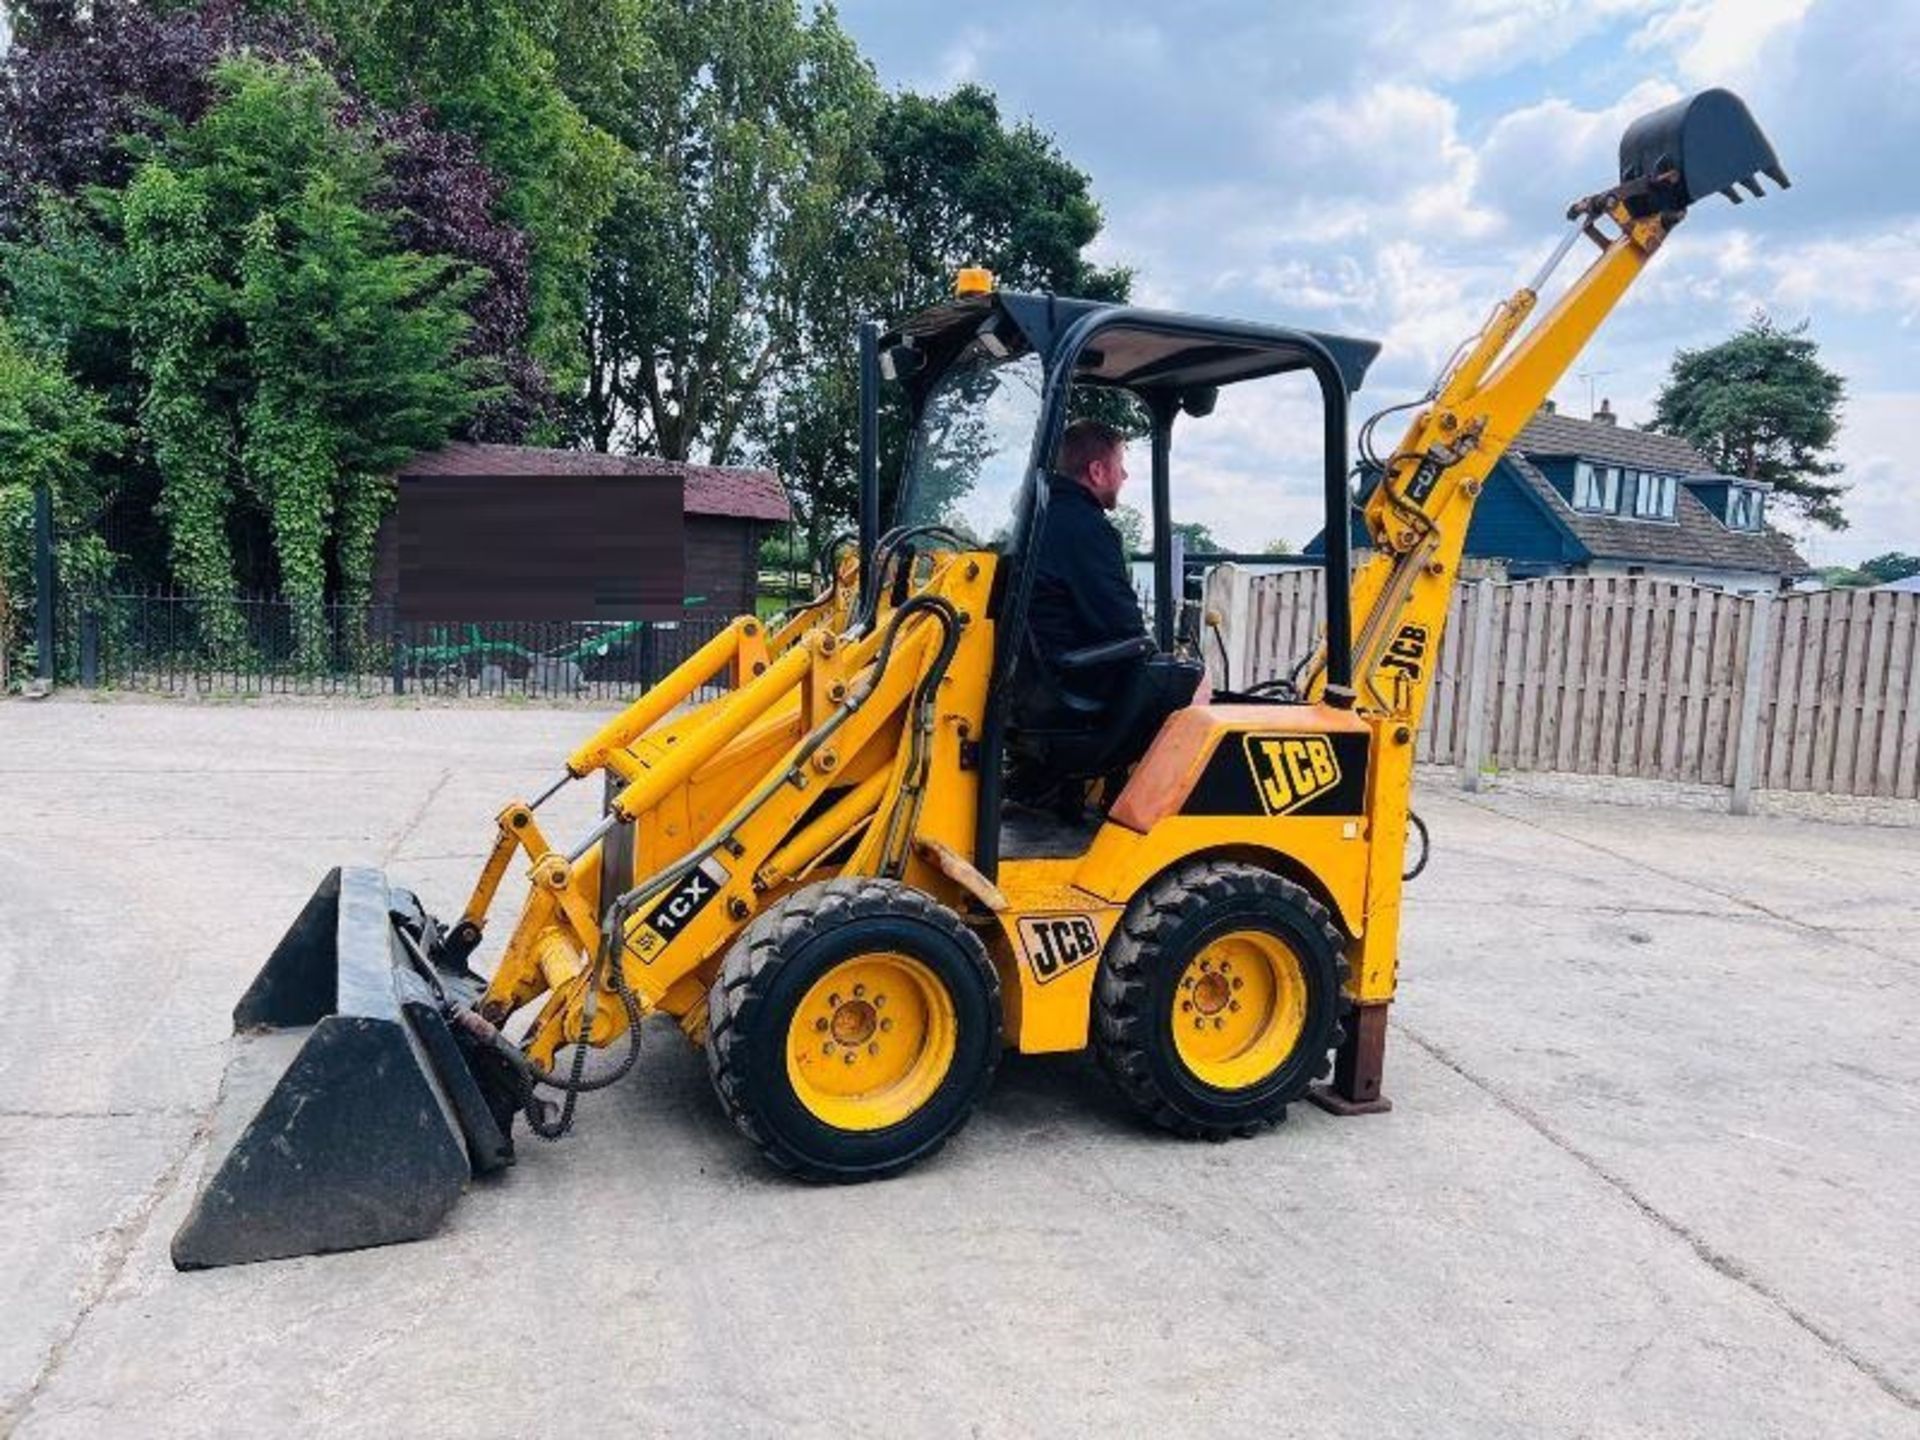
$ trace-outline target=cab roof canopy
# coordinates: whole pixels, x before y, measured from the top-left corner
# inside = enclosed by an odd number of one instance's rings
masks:
[[[957,297],[914,314],[881,340],[883,351],[908,344],[924,358],[924,366],[893,368],[910,385],[932,381],[978,338],[1013,348],[1015,336],[1053,365],[1056,350],[1080,321],[1091,315],[1108,315],[1111,321],[1080,354],[1075,370],[1075,382],[1123,388],[1146,394],[1157,391],[1180,393],[1201,387],[1228,385],[1308,367],[1313,344],[1330,354],[1350,392],[1358,389],[1380,346],[1374,341],[1269,325],[1042,294],[1000,291]]]

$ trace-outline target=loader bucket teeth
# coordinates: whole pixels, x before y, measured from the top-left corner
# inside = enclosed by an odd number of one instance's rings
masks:
[[[1791,184],[1772,147],[1740,98],[1726,89],[1709,89],[1640,117],[1626,129],[1619,148],[1620,177],[1629,208],[1637,214],[1682,212],[1709,195],[1721,193],[1738,205],[1742,187],[1756,198],[1764,194],[1757,177],[1764,175],[1782,189]]]
[[[379,1245],[426,1237],[439,1226],[474,1174],[509,1163],[513,1152],[499,1115],[443,1017],[435,984],[445,989],[460,983],[451,975],[430,983],[416,971],[396,932],[392,892],[377,869],[330,870],[269,958],[233,1013],[237,1032],[309,1028],[293,1058],[205,1184],[171,1246],[176,1267],[194,1269]],[[242,1046],[274,1044],[263,1039],[240,1041]]]

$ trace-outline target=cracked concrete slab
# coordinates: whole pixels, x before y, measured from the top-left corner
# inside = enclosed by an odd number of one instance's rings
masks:
[[[1348,1122],[1303,1109],[1275,1134],[1228,1146],[1188,1146],[1139,1129],[1084,1057],[1009,1060],[982,1115],[936,1162],[887,1185],[815,1190],[772,1177],[718,1115],[699,1056],[658,1026],[631,1081],[583,1103],[579,1133],[468,1194],[442,1235],[420,1245],[178,1276],[166,1248],[214,1147],[195,1142],[230,1055],[227,1011],[321,871],[360,842],[444,908],[458,906],[506,797],[538,788],[594,716],[579,712],[72,705],[9,706],[5,780],[61,838],[49,846],[0,839],[0,1112],[0,1291],[0,1403],[21,1436],[593,1432],[652,1434],[1310,1433],[1316,1436],[1918,1436],[1920,1220],[1896,1200],[1920,1184],[1920,1081],[1911,911],[1896,903],[1918,848],[1898,832],[1422,790],[1437,846],[1432,870],[1408,895],[1402,995],[1387,1064],[1393,1114]],[[586,824],[594,798],[579,786],[552,815],[556,836]],[[118,768],[115,787],[81,794],[66,777]],[[209,904],[208,873],[242,904]],[[82,853],[89,884],[65,887]]]
[[[195,1126],[195,1116],[174,1111],[29,1111],[0,1107],[0,1295],[7,1297],[0,1309],[0,1434],[5,1432],[9,1410],[24,1408],[55,1351],[69,1340],[79,1319],[104,1290],[124,1260],[131,1229],[141,1224],[157,1183],[182,1152]]]

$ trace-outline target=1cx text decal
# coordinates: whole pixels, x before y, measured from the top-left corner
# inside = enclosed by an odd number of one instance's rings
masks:
[[[708,857],[672,887],[628,936],[628,945],[645,962],[651,962],[719,893],[730,876],[728,871],[716,857]]]

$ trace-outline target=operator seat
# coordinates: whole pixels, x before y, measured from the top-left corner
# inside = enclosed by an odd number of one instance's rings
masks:
[[[1197,661],[1156,653],[1150,637],[1136,636],[1067,652],[1048,662],[1029,641],[1022,668],[1027,680],[1017,688],[1007,745],[1011,764],[1008,779],[1009,799],[1039,806],[1063,800],[1077,806],[1083,782],[1104,778],[1118,779],[1141,757],[1165,718],[1168,695],[1192,696],[1203,668]]]

